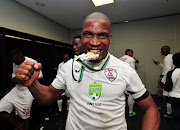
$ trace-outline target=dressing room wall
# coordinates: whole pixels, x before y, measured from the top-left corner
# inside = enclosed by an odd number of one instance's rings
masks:
[[[0,27],[3,27],[15,30],[26,33],[31,34],[38,36],[43,37],[54,40],[66,43],[70,43],[71,30],[70,30],[63,26],[34,11],[20,4],[15,1],[11,0],[0,0]]]
[[[112,24],[112,41],[109,50],[110,53],[119,58],[124,55],[124,53],[126,49],[130,49],[134,50],[134,57],[139,60],[140,64],[137,64],[137,71],[140,77],[148,90],[151,94],[157,94],[158,79],[160,74],[162,73],[162,69],[160,66],[156,66],[152,61],[152,59],[157,60],[159,60],[162,64],[163,62],[164,56],[161,55],[160,48],[165,45],[169,45],[171,48],[171,53],[180,52],[180,15],[175,15],[173,16],[169,16],[149,19],[130,22],[126,23]],[[73,30],[72,35],[76,35],[81,33],[81,29],[77,30]]]
[[[113,36],[112,38],[112,42],[109,49],[110,53],[114,55],[119,58],[124,55],[124,51],[129,48],[134,50],[134,57],[139,60],[140,64],[137,64],[137,71],[144,84],[151,94],[157,94],[157,87],[158,83],[157,82],[158,78],[162,71],[162,68],[153,64],[152,59],[158,60],[163,63],[164,56],[162,56],[160,52],[160,48],[164,45],[169,45],[171,48],[171,52],[174,53],[180,51],[180,15],[169,16],[135,21],[126,23],[122,23],[112,24],[112,32]],[[38,36],[58,41],[65,43],[71,44],[72,37],[81,33],[81,29],[73,30],[68,29],[65,27],[27,8],[16,2],[9,0],[1,0],[0,3],[1,6],[0,11],[0,26],[3,27]]]

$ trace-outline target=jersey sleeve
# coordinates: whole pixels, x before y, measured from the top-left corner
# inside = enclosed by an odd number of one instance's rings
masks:
[[[135,71],[135,60],[133,58],[130,63],[130,65]]]
[[[65,83],[66,85],[65,74],[65,65],[64,65],[60,68],[58,68],[57,74],[55,78],[51,84],[54,88],[59,89],[64,89],[65,91],[66,88]]]
[[[13,79],[16,75],[17,68],[15,64],[13,62],[13,69],[12,73],[12,77]]]
[[[159,66],[163,67],[164,66],[161,62],[159,65]]]
[[[136,72],[135,70],[131,69],[129,75],[128,79],[127,80],[128,83],[127,88],[127,92],[129,92],[132,96],[135,101],[136,101],[137,98],[138,100],[139,101],[140,101],[139,98],[140,100],[142,96],[144,100],[144,93],[145,95],[147,91],[140,78]]]

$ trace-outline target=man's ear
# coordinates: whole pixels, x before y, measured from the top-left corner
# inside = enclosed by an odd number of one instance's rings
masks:
[[[112,33],[111,33],[109,37],[110,41],[111,44]]]

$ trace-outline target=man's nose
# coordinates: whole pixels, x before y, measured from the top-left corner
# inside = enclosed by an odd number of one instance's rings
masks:
[[[101,42],[100,41],[100,40],[96,34],[95,37],[94,35],[90,42],[91,45],[94,46],[99,46]]]
[[[73,50],[76,51],[77,50],[77,46],[73,46]]]

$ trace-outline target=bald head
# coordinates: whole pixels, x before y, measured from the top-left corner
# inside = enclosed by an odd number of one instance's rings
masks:
[[[92,13],[86,17],[85,21],[84,19],[83,28],[84,28],[85,23],[89,21],[94,21],[98,20],[106,22],[109,24],[109,28],[111,31],[111,24],[110,20],[107,16],[100,12],[95,12],[93,13]]]
[[[112,38],[111,29],[111,24],[109,18],[105,15],[99,12],[95,12],[86,17],[85,22],[84,20],[81,36],[82,36],[81,41],[81,42],[84,46],[84,52],[86,53],[92,50],[97,50],[99,53],[99,58],[94,62],[99,62],[103,59],[105,59],[108,53],[109,44],[111,43],[111,36]]]

